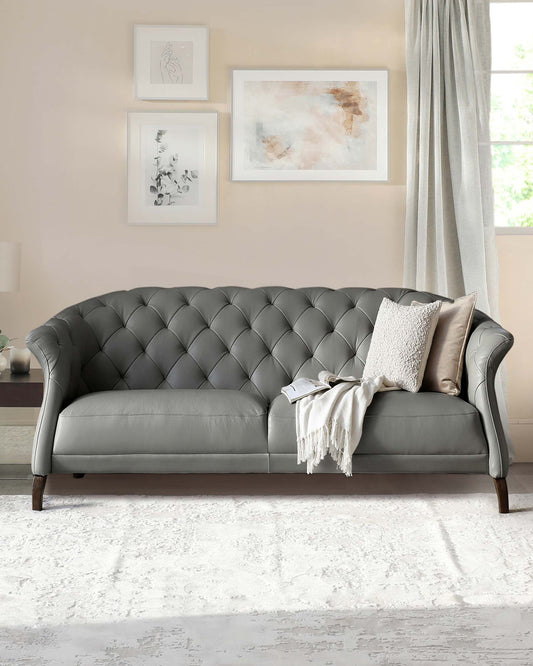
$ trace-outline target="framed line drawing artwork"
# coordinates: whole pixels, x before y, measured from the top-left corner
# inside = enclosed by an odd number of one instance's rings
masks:
[[[128,224],[137,225],[216,224],[218,203],[218,158],[217,154],[218,134],[218,114],[214,112],[129,112],[128,120]]]
[[[134,25],[134,63],[135,95],[137,99],[156,100],[207,100],[209,96],[209,30],[207,26],[197,25]]]
[[[232,80],[232,180],[269,181],[321,180],[326,181],[388,181],[388,70],[329,70],[325,69],[293,70],[254,70],[234,69]]]

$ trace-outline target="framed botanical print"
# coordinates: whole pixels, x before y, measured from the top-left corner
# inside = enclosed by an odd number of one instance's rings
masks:
[[[313,180],[388,181],[388,72],[384,70],[234,70],[232,84],[232,179],[260,181],[274,180]]]
[[[160,100],[207,100],[209,95],[209,31],[207,26],[183,25],[134,25],[134,36],[135,94],[137,99]]]
[[[218,114],[214,112],[130,112],[128,116],[128,223],[135,225],[212,224],[217,223],[217,152]]]

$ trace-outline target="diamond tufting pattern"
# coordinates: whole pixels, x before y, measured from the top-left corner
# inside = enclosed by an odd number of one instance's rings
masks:
[[[193,388],[240,389],[252,392],[270,402],[278,395],[282,386],[301,376],[315,377],[320,370],[326,369],[338,374],[362,376],[364,366],[378,309],[384,296],[398,303],[409,304],[415,298],[426,303],[437,299],[435,295],[396,288],[386,289],[345,288],[341,289],[268,287],[252,289],[238,287],[204,288],[199,287],[157,288],[152,287],[110,293],[65,309],[46,324],[53,327],[67,327],[76,356],[78,385],[72,392],[77,395],[98,391],[118,389]]]

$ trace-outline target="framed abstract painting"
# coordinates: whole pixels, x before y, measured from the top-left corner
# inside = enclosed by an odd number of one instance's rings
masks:
[[[233,70],[232,92],[232,180],[270,181],[315,180],[388,181],[388,70]]]
[[[130,112],[128,116],[128,224],[140,225],[207,224],[217,224],[217,189],[218,161],[217,154],[218,114],[214,112]]]
[[[209,31],[207,26],[197,25],[134,25],[134,48],[135,94],[137,99],[158,100],[207,100],[209,95]]]

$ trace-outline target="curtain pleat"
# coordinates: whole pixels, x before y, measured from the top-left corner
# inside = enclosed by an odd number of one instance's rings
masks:
[[[407,182],[404,286],[425,290],[453,298],[477,291],[477,307],[499,321],[498,292],[498,267],[495,236],[490,143],[490,78],[491,52],[489,0],[406,0],[406,55],[408,112],[407,141]],[[499,373],[496,386],[502,419],[510,443],[503,375]]]
[[[408,104],[407,207],[404,281],[406,286],[430,290],[453,298],[473,291],[477,291],[479,308],[497,317],[497,265],[495,247],[489,136],[490,82],[490,29],[488,0],[406,0],[406,33]]]

